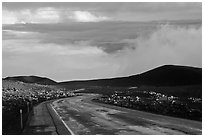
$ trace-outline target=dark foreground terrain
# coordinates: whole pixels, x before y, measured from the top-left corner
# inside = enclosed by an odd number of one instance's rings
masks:
[[[202,108],[202,69],[198,68],[181,66],[166,65],[151,70],[141,74],[127,77],[81,81],[56,82],[48,78],[33,76],[22,76],[8,77],[3,79],[2,88],[2,133],[5,135],[10,134],[84,134],[170,134],[201,134]],[[59,126],[70,130],[67,133],[67,130],[58,131]],[[22,110],[22,121],[23,125],[21,128],[20,110]],[[77,98],[59,100],[68,97],[75,97]],[[76,95],[83,93],[82,97],[76,97]],[[161,124],[156,120],[160,119],[163,120]],[[98,93],[100,96],[94,96]],[[95,94],[93,97],[90,93]],[[150,115],[153,119],[149,119]],[[29,126],[25,125],[29,122]],[[52,103],[53,100],[58,100]],[[56,123],[56,118],[58,122]]]
[[[29,114],[30,116],[32,112],[33,114],[33,107],[34,107],[40,103],[45,101],[62,98],[74,96],[76,95],[71,91],[65,90],[62,88],[56,88],[55,86],[47,85],[42,85],[30,83],[25,83],[17,81],[5,80],[3,80],[2,87],[3,85],[2,94],[2,134],[5,135],[15,135],[22,134],[23,128],[24,128],[26,124],[30,119]],[[23,125],[21,128],[21,121],[20,110],[22,110],[22,121]],[[41,112],[35,112],[41,109],[36,109],[38,110],[34,110],[34,112],[39,113]]]

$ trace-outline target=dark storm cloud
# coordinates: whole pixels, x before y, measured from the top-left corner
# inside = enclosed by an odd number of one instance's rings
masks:
[[[134,51],[135,47],[136,46],[134,46],[129,43],[121,42],[120,44],[119,42],[115,43],[111,43],[105,42],[107,43],[99,43],[97,46],[102,48],[105,52],[109,53],[113,53],[123,50],[125,48],[133,49]]]

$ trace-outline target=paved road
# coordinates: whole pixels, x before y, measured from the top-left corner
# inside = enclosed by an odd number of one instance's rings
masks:
[[[30,135],[54,135],[58,134],[62,135],[79,134],[86,135],[107,134],[111,135],[118,134],[132,134],[137,135],[146,134],[144,135],[153,134],[169,134],[167,135],[176,134],[176,135],[183,134],[202,134],[202,123],[194,121],[176,118],[158,115],[119,107],[110,105],[92,102],[91,99],[97,95],[89,94],[84,94],[86,95],[74,97],[45,102],[40,104],[34,108],[31,119],[24,131],[23,134]]]
[[[182,119],[164,116],[143,112],[104,104],[90,102],[90,100],[97,95],[89,94],[84,94],[86,95],[76,97],[57,100],[52,103],[52,107],[56,110],[57,114],[64,123],[69,131],[71,130],[72,134],[85,135],[107,134],[111,135],[120,134],[126,134],[143,135],[141,134],[150,135],[165,134],[170,135],[174,134],[178,135],[183,134],[202,134],[202,123],[200,122]]]
[[[56,129],[51,116],[47,108],[47,102],[43,103],[42,103],[35,107],[34,108],[32,114],[31,119],[29,123],[26,127],[23,132],[23,134],[30,135],[57,135]]]
[[[53,101],[48,101],[43,103],[42,103],[35,107],[34,107],[33,111],[31,115],[31,119],[28,124],[25,128],[23,132],[24,135],[58,135],[56,134],[63,135],[70,135],[70,133],[65,126],[60,118],[53,109],[50,104]]]

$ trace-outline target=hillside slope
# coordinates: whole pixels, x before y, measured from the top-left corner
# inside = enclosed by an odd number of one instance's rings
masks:
[[[45,85],[54,85],[58,83],[50,79],[44,77],[32,76],[16,76],[14,77],[7,77],[2,80],[6,80],[19,81],[26,83],[35,83]]]
[[[181,66],[169,65],[166,65],[159,67],[146,72],[138,75],[136,75],[125,77],[114,78],[106,79],[89,80],[79,81],[74,81],[62,82],[58,83],[59,85],[70,86],[117,86],[121,87],[138,86],[175,86],[194,85],[198,85],[202,83],[202,69],[193,67]]]
[[[126,77],[123,77],[104,79],[88,80],[74,81],[56,82],[48,78],[35,76],[22,76],[8,77],[3,79],[3,80],[7,80],[20,81],[26,83],[35,83],[45,85],[57,85],[66,87],[71,86],[81,86],[85,87],[90,86],[103,86],[124,87],[131,87],[138,86],[136,87],[147,86],[159,86],[157,87],[166,86],[176,86],[201,85],[202,83],[202,68],[198,68],[185,66],[167,65],[164,65],[153,69],[143,73]]]

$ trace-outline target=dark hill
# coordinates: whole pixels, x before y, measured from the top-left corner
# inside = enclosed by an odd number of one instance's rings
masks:
[[[184,66],[166,65],[151,70],[141,74],[132,76],[115,78],[107,79],[90,80],[78,81],[73,81],[63,82],[57,83],[63,86],[111,86],[122,87],[141,86],[178,86],[193,85],[197,85],[202,83],[202,70],[203,69],[199,68]]]
[[[201,85],[202,83],[202,68],[199,68],[184,66],[166,65],[148,71],[144,73],[136,75],[126,77],[122,77],[106,79],[86,80],[76,81],[56,82],[50,79],[42,77],[32,76],[20,76],[10,77],[4,78],[4,80],[8,80],[21,81],[27,83],[35,83],[45,85],[57,85],[69,87],[67,86],[81,86],[85,87],[90,86],[103,86],[124,87],[133,87],[138,86],[136,87],[145,86],[156,86],[160,87],[165,86],[176,86],[197,85]]]
[[[50,79],[44,77],[32,76],[16,76],[14,77],[7,77],[2,80],[7,80],[20,81],[26,83],[35,83],[43,85],[54,85],[58,83]]]

